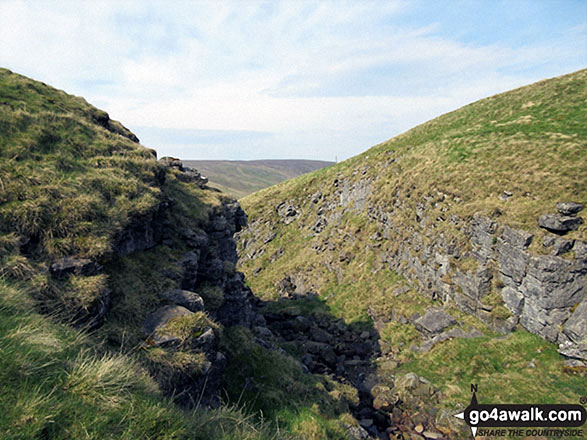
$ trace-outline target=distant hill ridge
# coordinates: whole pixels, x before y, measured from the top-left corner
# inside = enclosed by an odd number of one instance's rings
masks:
[[[208,178],[211,186],[216,187],[227,193],[239,198],[294,177],[326,167],[334,164],[334,162],[310,160],[283,159],[285,160],[257,160],[243,161],[237,160],[233,161],[221,160],[182,160],[187,167],[195,168]]]

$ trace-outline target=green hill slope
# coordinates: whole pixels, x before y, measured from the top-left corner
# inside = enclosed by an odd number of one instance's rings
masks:
[[[438,407],[453,409],[468,402],[470,383],[478,383],[483,401],[509,403],[535,401],[575,402],[587,389],[574,374],[585,374],[585,343],[584,314],[586,310],[587,227],[579,214],[557,214],[558,202],[587,203],[587,126],[587,71],[583,70],[484,99],[421,125],[344,162],[254,193],[240,200],[251,221],[239,237],[240,265],[252,288],[264,298],[297,297],[315,292],[331,313],[350,322],[368,323],[377,329],[382,353],[374,362],[382,385],[393,388],[393,376],[412,371],[432,381],[443,392]],[[451,317],[456,333],[426,332],[426,317],[436,309]],[[545,215],[574,223],[569,231],[542,228],[538,220]],[[557,354],[557,347],[572,359]]]
[[[332,165],[333,162],[306,160],[262,160],[238,161],[200,160],[202,161],[187,160],[183,162],[188,166],[195,168],[209,179],[210,184],[237,198],[241,198],[254,192],[294,177]]]
[[[84,100],[0,68],[0,384],[0,438],[5,439],[240,439],[289,438],[290,427],[284,421],[270,423],[246,409],[251,403],[241,398],[244,384],[235,377],[229,384],[226,377],[235,360],[257,369],[269,364],[276,367],[269,383],[290,383],[289,400],[271,401],[274,412],[311,405],[327,392],[310,391],[320,380],[308,377],[296,362],[255,344],[247,328],[252,317],[248,292],[235,268],[236,256],[232,235],[244,222],[244,215],[232,199],[203,187],[198,175],[168,161],[157,161],[155,152],[140,145],[132,133]],[[269,400],[264,397],[254,401],[261,406]]]

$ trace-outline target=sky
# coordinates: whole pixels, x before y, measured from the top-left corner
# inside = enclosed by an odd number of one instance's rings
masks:
[[[329,1],[110,1],[0,0],[0,66],[85,98],[131,129],[145,146],[156,148],[160,157],[169,155],[187,159],[296,159],[341,160],[357,154],[434,117],[496,93],[587,67],[587,0],[502,0]]]

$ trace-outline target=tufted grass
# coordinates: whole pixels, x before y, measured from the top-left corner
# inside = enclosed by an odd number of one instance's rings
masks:
[[[156,439],[160,440],[201,439],[286,439],[288,435],[279,435],[266,423],[234,406],[226,406],[210,411],[183,411],[161,395],[152,379],[131,354],[109,352],[92,336],[74,330],[67,325],[55,322],[49,317],[35,313],[27,303],[23,285],[0,279],[0,381],[2,388],[0,395],[0,433],[3,440],[62,439]]]

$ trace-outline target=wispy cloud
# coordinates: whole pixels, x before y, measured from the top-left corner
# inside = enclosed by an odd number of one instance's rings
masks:
[[[85,97],[134,129],[144,142],[159,149],[160,153],[197,158],[230,158],[301,157],[330,159],[347,157],[430,118],[477,99],[548,76],[565,73],[585,66],[587,33],[584,22],[585,11],[580,2],[561,9],[542,1],[543,15],[529,22],[523,7],[508,9],[508,3],[477,2],[474,9],[478,15],[499,16],[492,8],[501,8],[527,32],[512,36],[511,29],[496,33],[500,23],[479,24],[473,33],[459,35],[452,28],[461,25],[456,18],[431,2],[380,1],[376,2],[224,2],[200,1],[50,2],[0,1],[0,64]],[[549,41],[537,36],[555,26],[558,30]],[[251,132],[272,134],[264,137],[245,136]],[[463,2],[469,11],[473,2]]]

